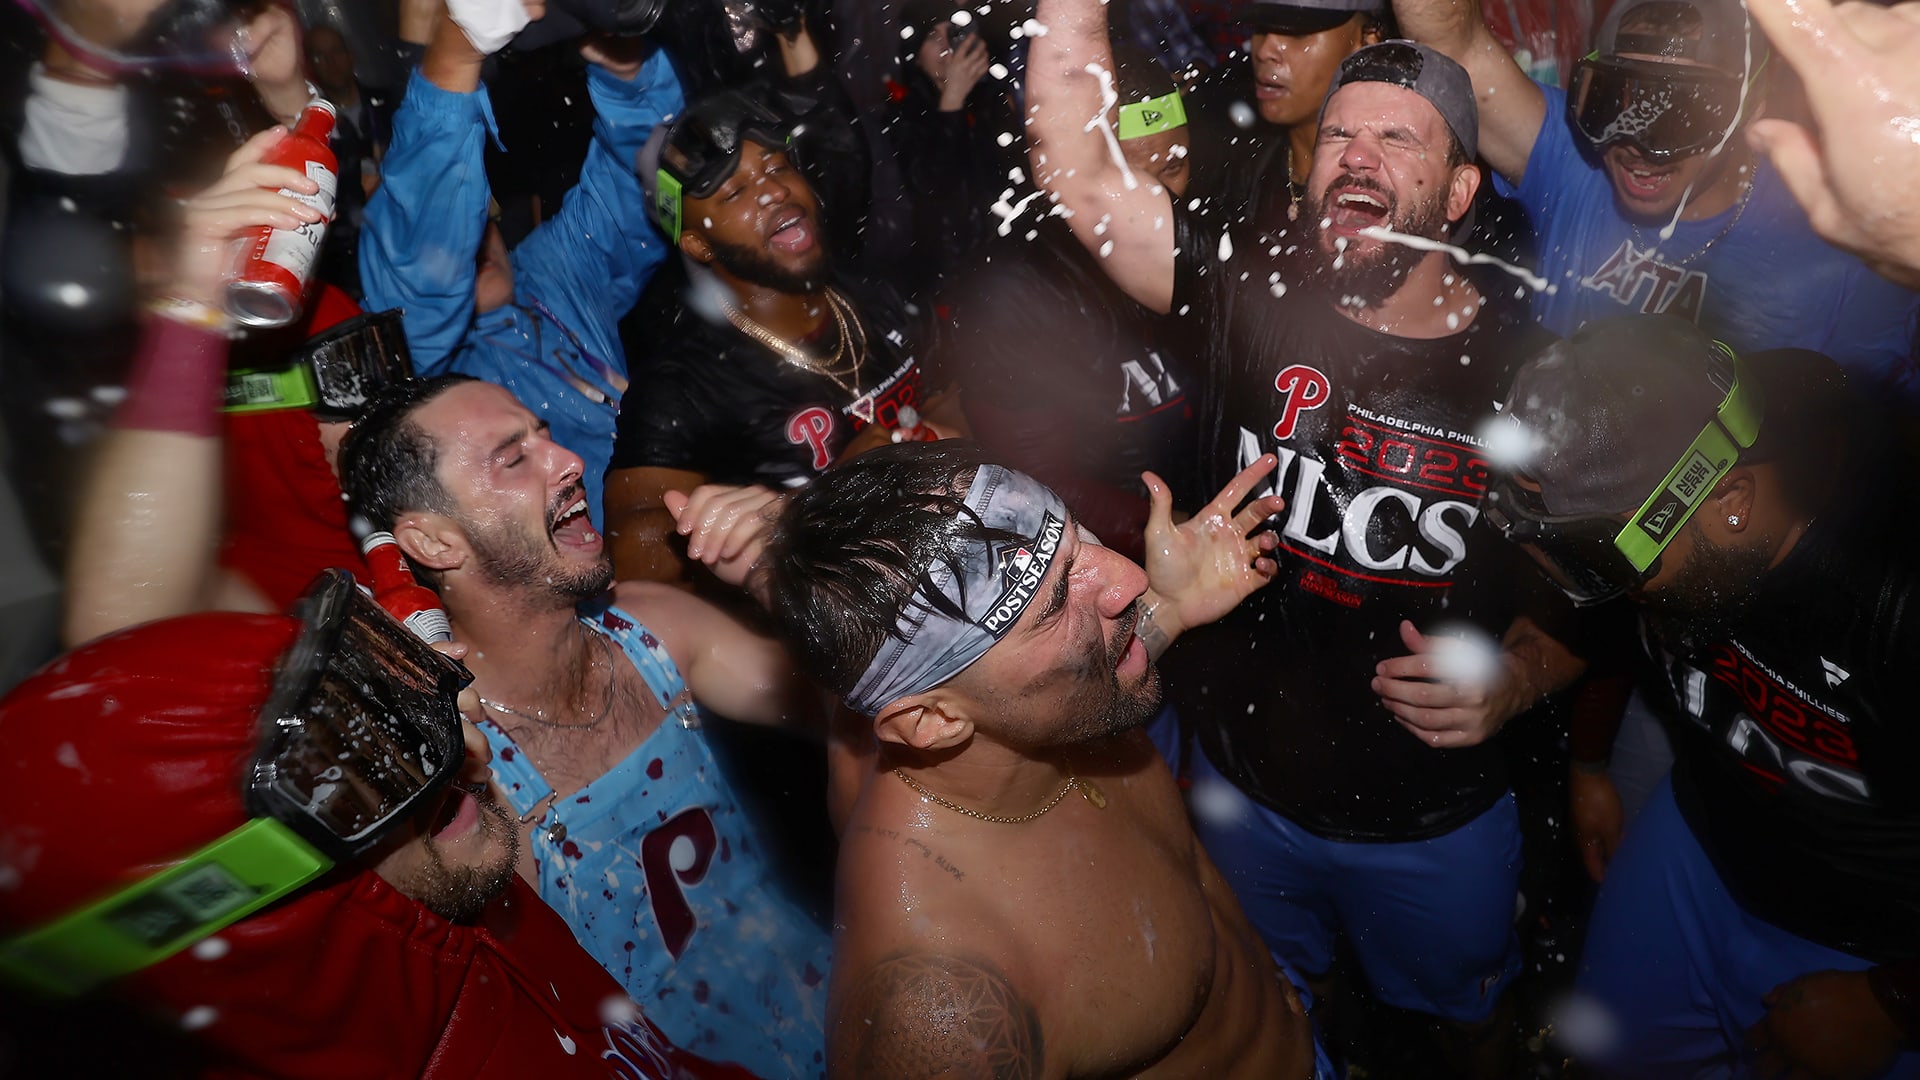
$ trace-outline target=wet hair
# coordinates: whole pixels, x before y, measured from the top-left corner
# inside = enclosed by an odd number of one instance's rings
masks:
[[[987,458],[976,444],[961,439],[886,445],[833,468],[789,498],[762,560],[769,609],[808,674],[836,694],[845,695],[854,687],[889,635],[898,636],[897,622],[910,603],[929,604],[952,618],[967,620],[968,615],[931,584],[930,572],[941,563],[958,564],[969,547],[1018,539],[1014,534],[986,526],[964,501],[969,485]]]
[[[339,451],[337,472],[352,511],[378,530],[390,530],[401,513],[423,509],[448,514],[455,512],[451,498],[436,478],[437,449],[432,439],[412,418],[415,411],[456,385],[479,381],[467,375],[446,374],[434,377],[409,379],[389,385],[377,393],[343,440]]]

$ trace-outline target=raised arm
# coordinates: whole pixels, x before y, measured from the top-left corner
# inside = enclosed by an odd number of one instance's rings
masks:
[[[80,500],[70,564],[63,636],[69,647],[132,624],[235,604],[216,568],[223,482],[220,407],[228,348],[225,319],[216,309],[228,242],[235,234],[263,223],[288,228],[316,220],[317,212],[276,189],[310,193],[317,185],[293,169],[262,164],[259,157],[286,135],[276,128],[256,136],[233,154],[221,179],[188,201],[175,272],[154,312],[147,317],[127,387],[128,396],[99,450]]]
[[[653,582],[622,582],[618,594],[621,605],[637,614],[665,645],[697,701],[725,718],[742,722],[793,727],[824,734],[824,717],[819,697],[796,671],[790,656],[778,641],[753,631],[722,610],[684,590]]]
[[[1165,189],[1130,170],[1120,152],[1114,122],[1113,63],[1103,0],[1041,0],[1036,16],[1047,32],[1032,38],[1028,57],[1027,130],[1034,181],[1064,210],[1077,239],[1099,257],[1110,278],[1139,303],[1161,313],[1171,309],[1175,278],[1175,248],[1171,201]]]
[[[367,310],[402,309],[405,333],[416,371],[426,376],[443,372],[468,334],[475,312],[476,258],[485,228],[489,193],[483,158],[483,141],[492,118],[489,102],[479,88],[483,57],[449,16],[442,15],[420,68],[414,73],[393,123],[392,139],[382,166],[382,183],[366,205],[359,254]]]
[[[635,170],[638,153],[655,127],[684,110],[681,86],[665,51],[656,51],[643,62],[611,53],[611,46],[589,45],[581,51],[589,58],[588,87],[596,112],[594,132],[577,186],[566,194],[559,212],[532,231],[512,252],[515,272],[536,296],[590,297],[610,329],[638,298],[643,287],[666,254],[666,245],[647,217],[644,194]],[[624,367],[618,355],[607,359]]]
[[[1393,12],[1405,37],[1433,47],[1461,64],[1472,78],[1479,109],[1479,151],[1487,163],[1507,181],[1518,186],[1523,176],[1535,141],[1546,118],[1545,96],[1488,29],[1478,0],[1393,0]]]

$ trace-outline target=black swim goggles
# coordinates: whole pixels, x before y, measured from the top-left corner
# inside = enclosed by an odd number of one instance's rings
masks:
[[[399,309],[380,312],[367,313],[342,322],[300,345],[284,367],[233,369],[227,375],[224,406],[226,412],[251,412],[305,407],[321,421],[346,422],[356,420],[379,390],[414,376]]]
[[[472,678],[463,665],[432,650],[360,590],[346,571],[329,570],[300,602],[301,633],[277,663],[270,695],[260,715],[258,744],[245,778],[244,804],[252,820],[151,876],[0,944],[0,975],[46,995],[69,996],[154,964],[306,885],[334,865],[360,857],[443,793],[464,766],[465,748],[457,695]]]
[[[723,91],[698,103],[671,126],[666,137],[649,206],[653,218],[671,240],[677,240],[682,230],[685,198],[710,198],[738,168],[743,142],[751,140],[769,149],[785,151],[790,147],[793,122],[764,97],[741,89]]]
[[[1709,376],[1724,395],[1715,413],[1650,496],[1623,523],[1617,515],[1556,515],[1548,511],[1539,488],[1507,473],[1495,479],[1481,508],[1488,522],[1510,540],[1528,548],[1553,582],[1577,605],[1584,606],[1614,599],[1654,578],[1660,571],[1661,555],[1689,518],[1759,436],[1763,406],[1759,389],[1745,372],[1743,362],[1725,345],[1715,341]]]
[[[1576,62],[1567,95],[1569,116],[1576,129],[1599,151],[1620,143],[1632,146],[1651,162],[1663,163],[1719,147],[1741,120],[1746,98],[1767,61],[1763,58],[1749,79],[1717,69],[1683,64],[1601,58],[1596,52]]]

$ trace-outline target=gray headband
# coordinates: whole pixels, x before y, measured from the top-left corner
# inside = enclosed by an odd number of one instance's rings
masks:
[[[1019,621],[1060,549],[1067,522],[1066,507],[1052,491],[1026,475],[993,465],[980,466],[964,500],[987,528],[1014,534],[1020,541],[971,543],[957,561],[962,579],[956,581],[955,564],[939,562],[927,572],[934,588],[968,616],[964,622],[940,611],[917,593],[901,611],[897,625],[846,698],[848,707],[872,717],[890,702],[937,687],[963,671],[993,646]]]

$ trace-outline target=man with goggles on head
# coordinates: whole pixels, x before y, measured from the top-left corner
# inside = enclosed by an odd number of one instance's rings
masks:
[[[1908,478],[1870,444],[1867,423],[1830,360],[1798,350],[1740,355],[1673,317],[1632,317],[1593,324],[1523,367],[1504,408],[1506,470],[1486,502],[1487,519],[1531,554],[1576,603],[1629,597],[1643,617],[1641,687],[1672,729],[1679,760],[1613,854],[1593,917],[1579,986],[1603,1010],[1608,1038],[1572,1047],[1606,1077],[1694,1076],[1712,1063],[1740,1062],[1764,1075],[1920,1077],[1920,840],[1920,808],[1910,779],[1920,753],[1911,722],[1910,674],[1920,659],[1920,625],[1913,616],[1917,577],[1897,503],[1873,497]]]
[[[198,1071],[235,1076],[630,1077],[746,1077],[743,1071],[694,1059],[671,1046],[575,942],[564,923],[514,877],[518,832],[489,773],[486,743],[462,718],[455,698],[467,680],[461,666],[427,647],[360,592],[348,575],[330,572],[304,601],[300,617],[208,613],[152,624],[107,637],[63,658],[0,701],[0,729],[10,746],[0,798],[0,853],[11,885],[0,894],[0,976],[14,989],[57,1000],[101,989],[170,1018],[189,1034]]]
[[[1474,4],[1439,0],[1397,0],[1394,11],[1406,35],[1446,52],[1470,71],[1480,105],[1483,156],[1534,224],[1540,273],[1554,288],[1532,294],[1533,313],[1549,329],[1565,335],[1592,320],[1632,313],[1668,313],[1687,318],[1740,351],[1802,347],[1831,356],[1865,387],[1883,391],[1904,408],[1920,408],[1920,370],[1912,363],[1911,326],[1919,300],[1818,238],[1778,174],[1749,150],[1744,128],[1764,110],[1771,68],[1767,43],[1751,26],[1741,0],[1621,0],[1598,27],[1593,52],[1577,64],[1567,91],[1531,81],[1497,42]]]
[[[684,572],[680,555],[667,541],[675,526],[663,503],[665,493],[707,483],[799,485],[848,454],[890,441],[909,407],[920,417],[907,434],[923,438],[964,430],[956,401],[936,398],[922,379],[922,347],[928,339],[927,317],[888,283],[864,281],[844,271],[849,253],[834,246],[833,216],[859,209],[819,185],[832,176],[814,156],[817,121],[808,121],[804,140],[787,94],[763,83],[715,94],[697,103],[648,144],[639,167],[653,221],[680,251],[688,276],[683,296],[656,289],[629,323],[636,356],[646,357],[634,394],[645,406],[623,410],[607,479],[608,532],[622,579],[678,580]]]

